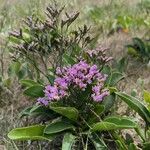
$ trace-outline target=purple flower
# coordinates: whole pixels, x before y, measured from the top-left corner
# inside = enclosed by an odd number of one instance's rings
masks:
[[[48,87],[47,85],[44,91],[45,93],[45,97],[46,97],[50,100],[52,100],[57,99],[55,100],[59,99],[58,92],[58,91],[57,87],[48,85]]]
[[[39,98],[37,99],[37,103],[40,104],[47,106],[49,102],[46,98],[45,100],[45,96],[44,98]]]
[[[64,97],[67,96],[67,92],[64,90],[59,90],[59,94],[62,99]]]
[[[101,89],[100,85],[96,86],[95,85],[92,89],[93,92],[95,93],[99,93]]]
[[[105,97],[109,95],[109,91],[107,90],[103,90],[104,83],[103,82],[105,78],[100,79],[102,80],[98,80],[102,82],[99,82],[96,86],[92,87],[93,94],[90,96],[94,99],[93,100],[98,102],[103,100]]]
[[[48,105],[48,102],[50,102],[54,100],[59,100],[64,98],[64,97],[69,95],[69,88],[78,88],[83,91],[86,90],[87,86],[91,84],[92,86],[91,96],[93,100],[98,102],[103,100],[105,96],[106,96],[110,93],[106,90],[104,92],[104,83],[107,77],[107,75],[104,75],[99,72],[98,67],[95,65],[91,66],[84,61],[80,61],[80,62],[70,67],[57,68],[56,73],[57,76],[55,80],[54,81],[54,85],[48,85],[46,86],[44,91],[45,93],[45,97],[43,98],[39,98],[38,101],[39,103],[44,105]]]
[[[83,90],[85,90],[85,89],[87,85],[88,84],[85,84],[81,82],[79,84],[79,88]]]
[[[102,101],[105,97],[109,95],[109,92],[108,91],[104,91],[104,92],[98,95],[92,94],[92,97],[94,101],[98,102]]]
[[[56,72],[57,75],[62,75],[62,71],[60,67],[57,67]]]
[[[59,77],[57,78],[56,78],[54,82],[55,84],[56,85],[62,89],[67,89],[68,87],[68,83],[65,78],[61,78]]]

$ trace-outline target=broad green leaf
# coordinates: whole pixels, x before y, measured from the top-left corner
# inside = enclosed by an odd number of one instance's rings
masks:
[[[51,140],[55,137],[54,136],[53,134],[52,136],[46,135],[43,133],[44,131],[45,126],[43,125],[33,125],[35,126],[31,126],[19,128],[14,129],[9,132],[8,137],[13,140]]]
[[[29,80],[21,80],[20,83],[24,86],[29,87],[37,85],[41,85],[33,80],[27,79]]]
[[[150,103],[150,92],[149,92],[145,90],[144,91],[144,101],[148,103]]]
[[[137,128],[137,124],[130,119],[129,118],[117,117],[110,117],[106,119],[105,120],[98,123],[94,124],[92,130],[95,131],[104,131],[102,130],[106,131],[111,130],[124,129]]]
[[[64,131],[65,130],[72,129],[75,127],[73,125],[68,123],[69,122],[59,121],[58,122],[54,122],[46,126],[45,130],[44,128],[44,132],[45,134],[49,134],[58,133]]]
[[[137,124],[136,123],[132,121],[132,119],[126,117],[122,117],[116,116],[118,117],[109,117],[104,120],[104,121],[112,123],[115,123],[116,125],[121,127],[122,129],[122,127],[125,128],[123,127],[128,128],[136,128],[137,126]]]
[[[130,108],[134,110],[144,119],[146,123],[150,124],[150,113],[148,109],[136,98],[129,95],[125,93],[119,92],[115,92],[117,96],[118,95],[125,103],[127,103]]]
[[[28,88],[24,91],[24,94],[31,97],[36,98],[40,97],[44,97],[44,93],[43,90],[44,92],[44,87],[43,86],[35,85],[33,86],[32,86]]]
[[[64,116],[74,121],[76,121],[78,117],[79,112],[78,111],[76,108],[72,107],[51,107],[49,108],[56,112],[62,115],[63,116]]]
[[[106,122],[102,121],[104,122],[101,122],[94,124],[93,129],[91,130],[96,131],[101,131],[106,130],[104,131],[110,130],[119,129],[116,127],[118,126],[113,123]]]
[[[72,147],[75,142],[76,137],[70,133],[66,133],[64,136],[62,144],[62,150],[72,150]]]

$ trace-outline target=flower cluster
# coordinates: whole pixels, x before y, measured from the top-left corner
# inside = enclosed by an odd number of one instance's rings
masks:
[[[96,65],[91,66],[84,61],[80,61],[79,63],[72,65],[74,66],[61,68],[58,67],[56,71],[57,78],[54,80],[54,84],[53,86],[49,85],[46,86],[44,92],[45,93],[45,97],[44,98],[40,98],[39,97],[38,102],[45,105],[49,104],[47,103],[54,100],[59,100],[69,95],[69,88],[78,88],[82,91],[85,91],[88,85],[95,85],[93,86],[92,87],[92,91],[91,97],[93,100],[98,102],[103,100],[105,96],[109,95],[109,91],[103,88],[104,87],[104,83],[107,77],[107,75],[104,75],[100,73]]]
[[[97,57],[95,58],[101,62],[106,63],[113,59],[113,57],[107,57],[106,55],[106,51],[110,48],[99,47],[98,48],[91,50],[87,50],[87,54],[92,58],[93,58]]]

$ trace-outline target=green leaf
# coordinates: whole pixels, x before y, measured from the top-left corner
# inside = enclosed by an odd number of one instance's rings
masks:
[[[102,103],[103,106],[104,104],[105,110],[103,111],[108,112],[114,104],[115,102],[116,97],[115,94],[110,94],[112,95],[107,96]]]
[[[116,65],[118,71],[120,72],[124,72],[125,68],[127,65],[127,58],[124,57],[120,59]]]
[[[110,74],[111,73],[111,69],[109,65],[107,65],[103,67],[102,72],[104,74]]]
[[[32,105],[31,107],[26,108],[21,112],[19,116],[21,117],[30,115],[30,110],[32,109]]]
[[[124,129],[137,128],[137,124],[130,119],[125,117],[124,118],[122,117],[108,117],[110,118],[106,118],[105,120],[98,123],[94,124],[92,130],[95,131],[106,131],[111,130]]]
[[[52,134],[61,132],[65,130],[72,129],[75,127],[73,125],[68,123],[69,122],[59,121],[58,122],[54,122],[46,126],[45,130],[44,128],[44,133],[47,134]]]
[[[115,140],[115,141],[117,145],[118,150],[124,150],[125,149],[123,145],[119,140]]]
[[[91,113],[88,114],[89,116],[87,121],[89,125],[93,124],[94,122],[97,122],[97,116],[101,116],[101,114],[103,114],[104,110],[105,110],[105,106],[101,104],[97,104],[95,105],[93,110],[95,112],[95,114]],[[97,114],[95,115],[95,114]],[[97,115],[97,116],[96,116]]]
[[[11,78],[6,78],[8,79],[3,80],[3,85],[7,87],[10,87],[12,82]]]
[[[75,60],[73,58],[66,54],[63,55],[63,60],[67,65],[70,64],[72,65],[75,64]]]
[[[129,55],[131,55],[137,57],[138,55],[137,51],[136,51],[132,45],[127,45],[128,49],[128,51],[127,51]]]
[[[117,88],[115,87],[106,87],[109,89],[110,93],[111,94],[115,92],[117,92]]]
[[[23,79],[27,73],[26,68],[23,68],[22,66],[22,68],[17,74],[19,80]]]
[[[15,62],[11,63],[11,64],[8,71],[9,71],[9,75],[17,75],[21,68],[21,63],[19,62]]]
[[[32,86],[26,89],[24,92],[25,95],[35,98],[42,97],[44,97],[44,92],[43,92],[45,88],[43,86],[35,85],[33,86]]]
[[[51,135],[51,136],[43,134],[43,133],[45,126],[43,125],[33,125],[35,126],[31,126],[19,128],[14,129],[9,132],[8,137],[13,140],[52,140],[54,137],[54,135]]]
[[[120,80],[124,78],[124,75],[122,73],[118,72],[113,72],[110,77],[108,82],[108,86],[115,86]]]
[[[21,80],[20,83],[24,86],[29,87],[37,85],[41,85],[33,80],[27,79],[29,80]]]
[[[78,117],[79,112],[78,111],[76,108],[72,107],[51,107],[49,108],[56,112],[62,115],[63,116],[64,116],[74,121],[76,121]]]
[[[46,107],[39,105],[35,106],[34,106],[30,109],[30,113],[33,114],[38,114],[39,116],[40,113],[44,113],[45,114],[49,112],[50,114],[52,111]]]
[[[144,91],[144,101],[148,103],[150,103],[150,92],[149,92],[145,90]]]
[[[129,150],[138,150],[137,147],[133,144],[135,143],[130,143],[129,148]]]
[[[132,89],[131,94],[131,96],[136,97],[137,93],[136,89]]]
[[[39,106],[32,106],[27,108],[20,113],[20,117],[27,116],[29,116],[42,115],[51,117],[54,116],[54,112],[48,108],[40,105],[41,106],[37,105]],[[55,115],[56,117],[56,114]]]
[[[150,140],[150,130],[147,130],[147,135]]]
[[[145,121],[145,122],[149,124],[150,122],[150,113],[148,109],[136,98],[129,95],[125,93],[119,92],[115,92],[117,96],[118,95],[125,103],[127,103],[129,107],[137,112]]]
[[[147,142],[143,144],[143,150],[149,150],[150,146],[150,142]]]
[[[104,112],[105,108],[105,106],[101,104],[96,104],[95,109],[94,107],[94,112],[98,115],[102,114]]]
[[[13,44],[20,44],[22,40],[15,37],[14,36],[10,36],[9,38],[9,42],[10,40],[11,44],[15,45]]]
[[[90,140],[92,141],[94,146],[96,150],[108,150],[107,146],[106,145],[102,139],[97,135],[95,134],[93,134],[89,136]]]
[[[137,126],[137,124],[131,120],[134,120],[126,117],[122,117],[116,116],[118,117],[109,117],[104,120],[104,121],[112,123],[115,123],[116,125],[121,127],[122,129],[122,127],[125,128],[123,127],[128,128],[136,128]]]
[[[140,54],[144,56],[145,54],[146,56],[145,46],[144,42],[139,38],[135,37],[134,39],[133,37],[133,42],[135,46],[136,47],[138,47],[136,49]]]
[[[75,142],[76,137],[70,133],[66,133],[64,136],[62,144],[62,150],[72,150],[72,147]]]

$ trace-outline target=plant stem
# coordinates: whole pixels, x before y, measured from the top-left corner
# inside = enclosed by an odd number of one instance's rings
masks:
[[[98,116],[91,108],[90,111],[100,120],[98,121],[102,121],[100,117],[101,116]]]
[[[89,133],[88,133],[85,146],[84,150],[87,150],[88,146],[88,143]]]

